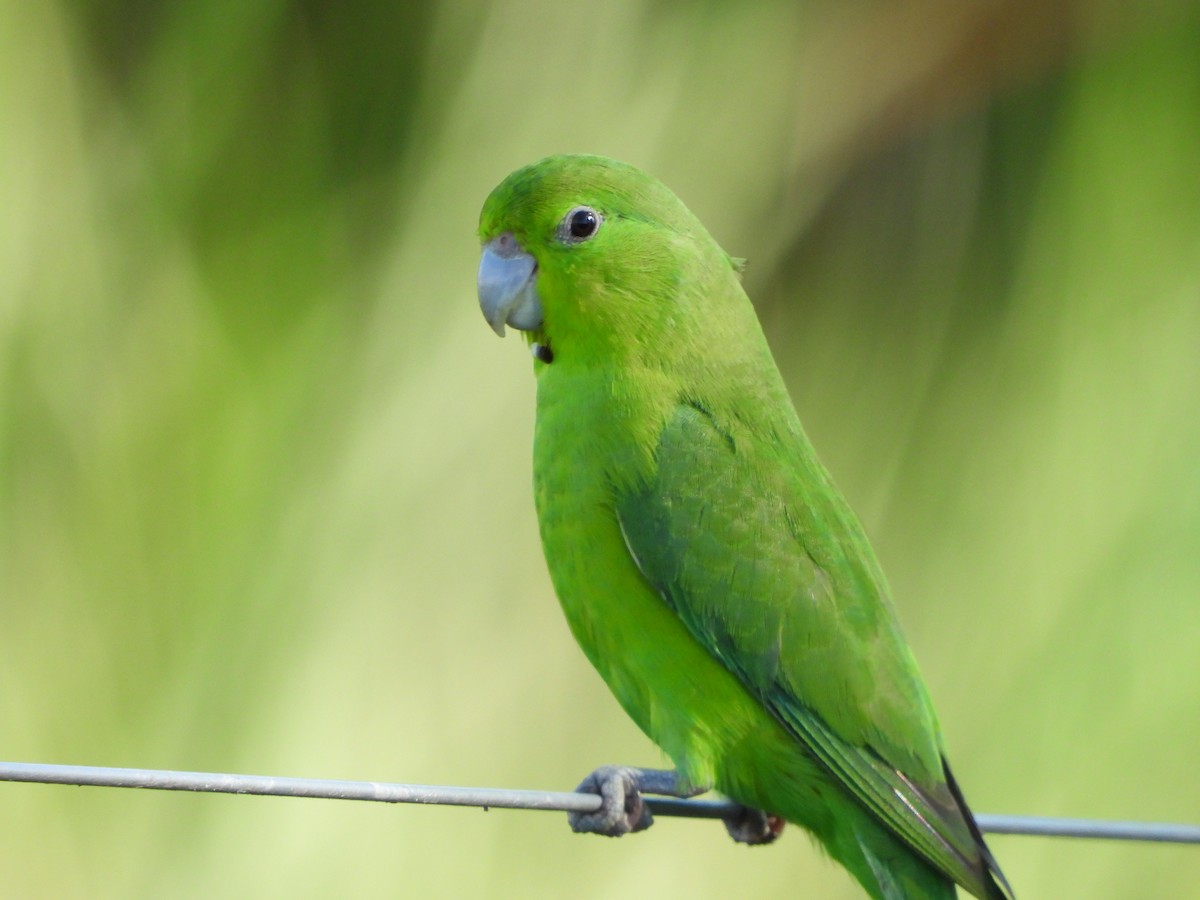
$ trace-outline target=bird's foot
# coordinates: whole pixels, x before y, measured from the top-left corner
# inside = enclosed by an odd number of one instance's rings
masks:
[[[682,787],[676,772],[621,766],[605,766],[595,770],[584,779],[576,789],[580,792],[600,795],[602,803],[600,809],[593,812],[568,812],[568,821],[576,833],[594,833],[613,837],[644,830],[652,824],[653,818],[642,797],[643,792],[683,798],[701,792],[691,787]]]
[[[770,844],[776,840],[783,831],[786,821],[782,818],[751,807],[740,807],[738,814],[723,820],[729,835],[737,842],[753,846]]]

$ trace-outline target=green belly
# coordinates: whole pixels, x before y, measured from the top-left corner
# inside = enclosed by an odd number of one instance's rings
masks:
[[[625,543],[613,506],[614,465],[636,470],[637,461],[629,459],[629,436],[610,412],[596,427],[588,427],[586,403],[559,404],[547,399],[541,383],[534,465],[535,494],[543,546],[550,573],[570,628],[578,643],[631,718],[670,758],[688,781],[697,786],[714,786],[739,802],[776,812],[820,831],[822,813],[811,795],[825,777],[802,747],[747,691],[740,681],[701,645],[641,574]]]

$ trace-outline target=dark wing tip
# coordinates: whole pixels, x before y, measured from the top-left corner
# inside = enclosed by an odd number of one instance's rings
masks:
[[[942,763],[947,785],[959,808],[969,830],[976,843],[980,859],[979,871],[980,881],[986,892],[983,900],[1014,900],[1015,896],[997,862],[989,849],[947,761],[943,755]]]

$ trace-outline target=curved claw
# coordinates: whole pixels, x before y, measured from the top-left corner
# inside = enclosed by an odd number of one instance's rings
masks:
[[[577,792],[598,794],[602,800],[601,809],[591,813],[569,812],[568,818],[571,828],[577,833],[593,833],[613,837],[644,830],[652,825],[653,817],[643,801],[639,786],[640,769],[621,766],[606,766],[593,771],[576,788]]]
[[[783,831],[786,821],[778,816],[766,813],[761,810],[743,806],[737,815],[723,820],[727,831],[736,842],[754,846],[770,844],[776,840]]]

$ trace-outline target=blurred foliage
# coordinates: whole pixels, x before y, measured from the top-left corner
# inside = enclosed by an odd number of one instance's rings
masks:
[[[0,10],[0,738],[6,759],[563,789],[601,762],[658,763],[659,753],[625,720],[569,639],[543,572],[527,474],[534,393],[522,347],[493,339],[474,306],[475,216],[489,189],[514,167],[551,152],[585,150],[624,158],[656,173],[689,203],[731,253],[751,258],[747,281],[812,437],[872,532],[972,803],[981,811],[1196,821],[1200,618],[1200,177],[1200,12],[1194,3],[794,3],[268,3],[2,3]],[[558,816],[4,785],[0,854],[6,896],[415,896],[419,897],[856,895],[852,883],[795,834],[767,851],[735,847],[712,824],[664,820],[648,835],[616,842],[573,837]],[[991,843],[1022,897],[1188,896],[1200,878],[1195,849],[997,837]]]

